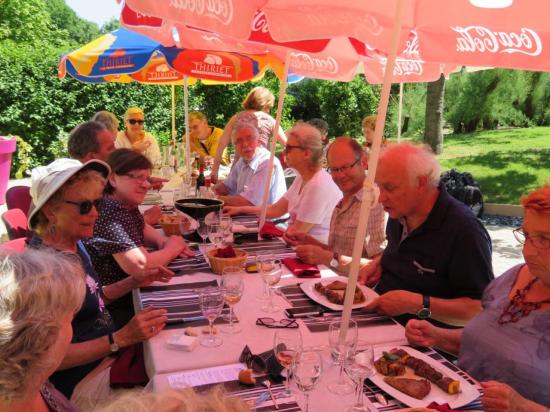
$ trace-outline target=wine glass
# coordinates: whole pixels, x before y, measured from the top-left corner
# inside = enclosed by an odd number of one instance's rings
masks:
[[[198,221],[198,225],[197,232],[202,239],[203,248],[207,247],[206,246],[206,240],[208,236],[208,226],[203,218]]]
[[[353,357],[347,358],[346,363],[345,370],[348,375],[356,384],[356,399],[355,404],[346,410],[346,412],[368,412],[368,408],[364,405],[363,388],[363,381],[374,373],[374,361],[373,346],[368,346],[354,352]]]
[[[331,322],[329,326],[329,344],[332,352],[336,353],[338,358],[340,367],[339,376],[337,380],[328,384],[328,389],[335,394],[343,395],[352,393],[354,389],[353,385],[350,384],[349,379],[346,379],[343,373],[346,358],[353,355],[356,349],[358,336],[357,324],[354,320],[350,319],[348,325],[347,331],[344,337],[340,337],[342,325],[340,318]]]
[[[322,360],[320,354],[314,351],[304,351],[297,356],[294,367],[293,373],[298,389],[304,393],[306,405],[305,412],[309,412],[309,393],[314,387],[320,378],[322,371]]]
[[[221,241],[222,236],[223,236],[221,228],[219,224],[220,223],[216,223],[208,226],[208,237],[212,244],[214,244],[215,248],[218,248]]]
[[[209,322],[210,333],[207,338],[203,338],[200,342],[202,346],[211,347],[216,347],[221,345],[223,341],[222,338],[213,334],[213,323],[215,319],[219,317],[223,309],[224,303],[224,297],[222,291],[219,287],[208,287],[201,290],[199,294],[199,301],[202,312]]]
[[[273,286],[279,282],[282,274],[281,262],[273,257],[271,254],[267,256],[258,256],[257,263],[258,271],[261,275],[264,282],[268,288],[268,300],[266,304],[261,307],[262,311],[269,313],[273,313],[281,309],[273,303]]]
[[[226,333],[234,334],[241,332],[241,327],[234,324],[233,319],[234,317],[233,306],[240,301],[244,290],[243,273],[242,268],[231,266],[223,269],[222,273],[221,284],[225,301],[230,306],[229,319],[229,326],[223,328],[222,331]]]
[[[278,361],[285,370],[286,374],[285,393],[287,396],[291,396],[290,385],[290,380],[295,359],[302,350],[302,336],[299,329],[278,329],[274,335],[274,352]]]
[[[223,238],[226,243],[230,243],[232,223],[232,220],[230,216],[220,216],[219,220],[220,226],[222,230],[223,236]]]

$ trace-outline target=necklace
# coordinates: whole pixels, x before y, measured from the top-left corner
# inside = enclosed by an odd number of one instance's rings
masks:
[[[536,277],[529,281],[527,285],[521,289],[517,289],[516,292],[498,319],[498,324],[501,325],[508,323],[515,323],[520,319],[529,315],[534,310],[538,310],[542,304],[550,303],[550,299],[547,299],[536,302],[529,302],[525,301],[525,296],[532,286],[538,279]]]

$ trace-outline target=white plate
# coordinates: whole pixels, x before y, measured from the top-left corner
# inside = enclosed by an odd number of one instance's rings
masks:
[[[303,292],[310,298],[316,302],[324,306],[334,310],[343,310],[343,305],[336,304],[331,302],[323,295],[314,289],[314,285],[320,281],[324,286],[337,280],[347,283],[348,277],[338,276],[337,277],[321,278],[312,279],[302,282],[300,286]],[[364,306],[375,298],[379,296],[378,294],[371,289],[361,284],[357,284],[357,285],[363,293],[366,299],[364,302],[352,305],[352,309],[360,308]]]
[[[473,401],[478,398],[480,394],[476,387],[467,381],[457,373],[451,370],[431,357],[412,348],[403,346],[393,346],[381,347],[375,346],[374,351],[374,357],[377,359],[382,356],[384,351],[388,352],[394,348],[403,349],[410,355],[423,360],[444,375],[460,382],[460,392],[457,394],[448,394],[436,385],[430,382],[431,386],[431,391],[425,398],[421,400],[411,397],[396,389],[384,382],[384,375],[377,372],[369,379],[382,390],[401,402],[410,407],[425,407],[432,402],[444,403],[448,403],[451,409],[459,408]],[[407,372],[406,377],[410,376]],[[411,369],[407,368],[408,372]]]

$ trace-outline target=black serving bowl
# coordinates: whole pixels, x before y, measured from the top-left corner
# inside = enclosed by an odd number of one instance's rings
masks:
[[[175,201],[175,207],[182,212],[183,212],[195,219],[203,219],[208,213],[213,212],[218,212],[223,208],[224,202],[220,200],[215,199],[201,198],[183,198]]]

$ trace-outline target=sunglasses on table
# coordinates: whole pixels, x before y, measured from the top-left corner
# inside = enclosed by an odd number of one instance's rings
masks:
[[[85,215],[91,212],[92,208],[93,207],[94,207],[99,211],[102,197],[94,200],[88,200],[79,202],[73,201],[65,200],[65,203],[71,204],[76,206],[80,209],[79,210],[80,215]]]
[[[285,318],[278,321],[272,318],[268,317],[263,317],[256,320],[256,325],[263,326],[270,328],[298,328],[299,326],[295,319],[287,319]]]
[[[142,125],[144,124],[144,120],[132,119],[130,119],[128,120],[129,124],[133,125],[137,124]]]
[[[245,347],[239,359],[239,362],[245,363],[249,369],[252,369],[256,373],[266,373],[267,369],[266,361],[262,357],[258,355],[252,354],[248,346]]]

